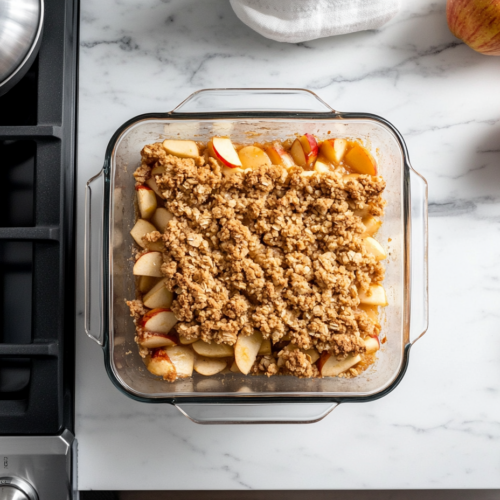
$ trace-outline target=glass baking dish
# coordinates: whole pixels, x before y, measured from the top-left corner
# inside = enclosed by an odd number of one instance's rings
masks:
[[[102,171],[88,182],[86,196],[85,257],[85,327],[87,334],[102,346],[108,375],[117,388],[132,398],[143,402],[172,404],[194,421],[200,423],[293,423],[318,421],[342,402],[367,402],[384,396],[399,384],[408,366],[410,347],[427,331],[428,317],[427,265],[427,183],[410,165],[406,146],[399,132],[383,118],[371,114],[336,112],[311,91],[296,89],[213,89],[196,92],[171,112],[146,114],[133,118],[121,126],[109,141]],[[264,142],[276,138],[284,140],[308,132],[321,139],[331,136],[361,139],[376,157],[387,186],[385,193],[387,204],[383,225],[376,238],[388,249],[385,285],[390,306],[382,314],[382,331],[388,339],[379,352],[377,362],[357,378],[298,379],[290,376],[247,376],[231,373],[207,378],[195,373],[192,378],[168,383],[149,373],[140,357],[134,340],[135,330],[124,299],[135,299],[135,282],[132,270],[131,250],[133,242],[129,232],[136,220],[133,172],[140,162],[140,151],[145,144],[172,138],[206,141],[214,135],[227,136],[240,143]]]

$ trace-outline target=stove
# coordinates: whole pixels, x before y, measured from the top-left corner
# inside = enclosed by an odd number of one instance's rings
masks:
[[[76,487],[74,462],[76,442],[73,433],[74,341],[74,257],[73,226],[76,107],[77,37],[78,3],[72,0],[45,0],[45,15],[43,37],[38,57],[25,77],[11,90],[0,98],[0,286],[0,499],[60,500],[74,498]]]

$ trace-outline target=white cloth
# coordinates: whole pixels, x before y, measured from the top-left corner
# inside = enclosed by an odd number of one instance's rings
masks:
[[[378,28],[395,16],[399,8],[399,0],[230,0],[231,5],[238,18],[244,23],[265,37],[280,42],[297,43],[324,37]]]

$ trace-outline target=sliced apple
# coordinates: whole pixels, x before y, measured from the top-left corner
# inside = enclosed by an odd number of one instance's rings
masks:
[[[306,354],[310,356],[312,365],[313,364],[317,362],[316,361],[320,358],[320,356],[317,350],[313,348],[303,351]]]
[[[159,278],[148,276],[140,276],[138,280],[138,288],[139,292],[143,293],[147,293],[152,287],[158,283]]]
[[[348,355],[345,359],[339,360],[328,352],[324,351],[321,356],[318,363],[318,367],[323,378],[324,377],[332,377],[337,376],[352,367],[356,364],[361,361],[361,355]]]
[[[314,171],[320,173],[327,173],[332,172],[332,169],[325,159],[321,157],[319,157],[316,161],[314,165]]]
[[[164,197],[161,191],[156,182],[156,175],[162,175],[165,171],[165,167],[160,166],[152,168],[151,176],[146,182],[146,183],[160,198],[164,199]]]
[[[263,340],[261,332],[255,331],[251,336],[238,336],[234,351],[235,360],[240,370],[243,374],[247,375],[256,359]]]
[[[381,285],[373,284],[372,286],[371,284],[367,293],[361,292],[359,295],[359,297],[361,304],[377,306],[382,306],[384,307],[388,305],[385,289]]]
[[[241,373],[240,368],[239,370],[237,363],[236,365],[236,361],[233,361],[233,362],[230,368],[230,371],[234,373]]]
[[[347,147],[347,141],[344,139],[328,139],[323,142],[320,149],[320,153],[325,156],[328,160],[336,165],[339,165],[343,158]]]
[[[309,166],[313,165],[317,158],[319,149],[318,148],[318,144],[315,138],[310,134],[306,133],[295,141],[292,145],[291,152],[293,158],[296,164],[300,166]]]
[[[374,336],[364,340],[364,345],[367,354],[371,354],[379,350],[380,348],[380,343],[378,337]]]
[[[175,336],[157,332],[149,332],[145,331],[142,335],[139,336],[139,342],[141,346],[152,349],[160,347],[169,346],[174,346],[178,344],[178,342]]]
[[[318,155],[318,144],[315,138],[310,134],[307,133],[302,136],[294,141],[291,150],[291,154],[293,158],[296,165],[304,167],[305,166],[311,166],[315,162]]]
[[[133,268],[133,274],[141,276],[148,276],[162,278],[161,266],[163,263],[162,254],[159,252],[147,252],[140,257],[136,262]]]
[[[365,226],[365,230],[362,236],[364,237],[371,236],[372,236],[377,233],[382,224],[382,221],[370,215],[366,215],[366,216],[362,218],[362,222]]]
[[[175,216],[165,208],[161,207],[156,210],[151,219],[151,221],[158,231],[165,233],[168,224]]]
[[[295,164],[299,166],[304,167],[307,165],[307,159],[301,143],[297,138],[293,143],[290,152]]]
[[[188,339],[184,336],[183,335],[179,335],[179,338],[180,344],[185,345],[193,344],[194,343],[198,341],[198,339]]]
[[[275,165],[280,165],[286,168],[290,168],[295,164],[291,156],[277,140],[271,145],[266,147],[265,150],[271,161]]]
[[[138,219],[136,223],[130,232],[131,235],[138,245],[142,247],[142,248],[146,248],[146,244],[143,240],[143,237],[147,234],[153,231],[156,231],[156,228],[149,222],[143,219]]]
[[[238,153],[239,158],[244,169],[254,169],[258,168],[262,166],[267,166],[271,165],[271,161],[269,157],[261,148],[254,146],[247,146],[239,150]]]
[[[170,331],[177,322],[177,319],[174,314],[170,309],[162,308],[156,308],[151,310],[142,317],[141,324],[142,328],[146,331],[153,332],[168,334]]]
[[[177,378],[182,378],[191,377],[193,372],[194,360],[195,356],[191,348],[184,346],[174,346],[168,347],[165,350],[170,360],[174,366],[177,374]]]
[[[167,153],[183,158],[196,158],[199,156],[199,152],[198,147],[194,141],[188,140],[170,140],[168,139],[163,142],[163,147]]]
[[[165,245],[162,239],[152,242],[148,241],[145,241],[145,245],[147,250],[158,252],[164,252],[165,250]]]
[[[377,325],[379,325],[378,306],[362,304],[361,303],[358,307],[365,312],[371,321]]]
[[[176,369],[170,358],[167,353],[163,348],[156,348],[152,353],[147,364],[147,368],[152,374],[156,375],[161,376],[166,380],[175,381],[177,374]]]
[[[191,345],[197,354],[201,356],[215,358],[232,357],[234,353],[233,347],[225,344],[208,343],[201,340],[199,340]]]
[[[346,152],[344,162],[351,170],[360,174],[377,175],[377,165],[376,161],[366,148],[358,144],[356,144]]]
[[[227,364],[225,360],[214,358],[201,357],[197,357],[194,362],[194,367],[195,371],[202,375],[207,376],[211,376],[216,374],[220,372],[226,368]]]
[[[371,237],[364,238],[365,249],[375,257],[376,261],[380,261],[386,259],[387,255],[385,251],[378,241]]]
[[[170,308],[173,300],[173,293],[166,288],[166,279],[163,279],[154,286],[143,298],[143,302],[146,307],[151,309],[160,308]]]
[[[228,167],[233,168],[242,167],[242,164],[238,155],[230,139],[228,138],[214,137],[211,142],[213,150],[217,159],[219,159],[222,163]]]
[[[271,355],[272,351],[271,346],[271,341],[268,337],[268,339],[263,339],[263,340],[259,349],[258,354],[259,356],[264,355]]]
[[[144,219],[148,219],[152,216],[155,211],[157,207],[157,201],[155,193],[152,188],[146,185],[136,186],[137,197],[139,210],[142,218]]]

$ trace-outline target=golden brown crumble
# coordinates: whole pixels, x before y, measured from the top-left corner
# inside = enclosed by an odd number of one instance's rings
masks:
[[[383,215],[384,202],[381,196],[386,185],[382,177],[366,175],[346,176],[339,172],[305,174],[301,167],[262,166],[253,170],[242,170],[229,176],[224,175],[218,161],[205,154],[197,159],[181,158],[166,153],[160,142],[143,147],[141,165],[133,174],[138,184],[145,183],[154,167],[164,167],[154,178],[165,199],[164,205],[174,216],[163,235],[156,230],[145,237],[146,242],[164,241],[165,247],[161,271],[167,280],[166,286],[176,294],[171,308],[178,320],[175,330],[185,338],[234,345],[239,335],[249,335],[258,330],[275,345],[285,336],[303,350],[329,351],[340,359],[350,354],[364,354],[363,338],[379,333],[380,328],[359,308],[358,293],[384,280],[384,268],[365,247],[362,236],[364,228],[357,211],[376,216]],[[270,376],[280,373],[306,377],[318,376],[318,368],[302,350],[279,350],[269,355],[258,357],[251,372]],[[127,302],[136,320],[148,310],[139,299]],[[279,369],[277,361],[281,357],[285,363]],[[346,376],[354,376],[352,368]]]

